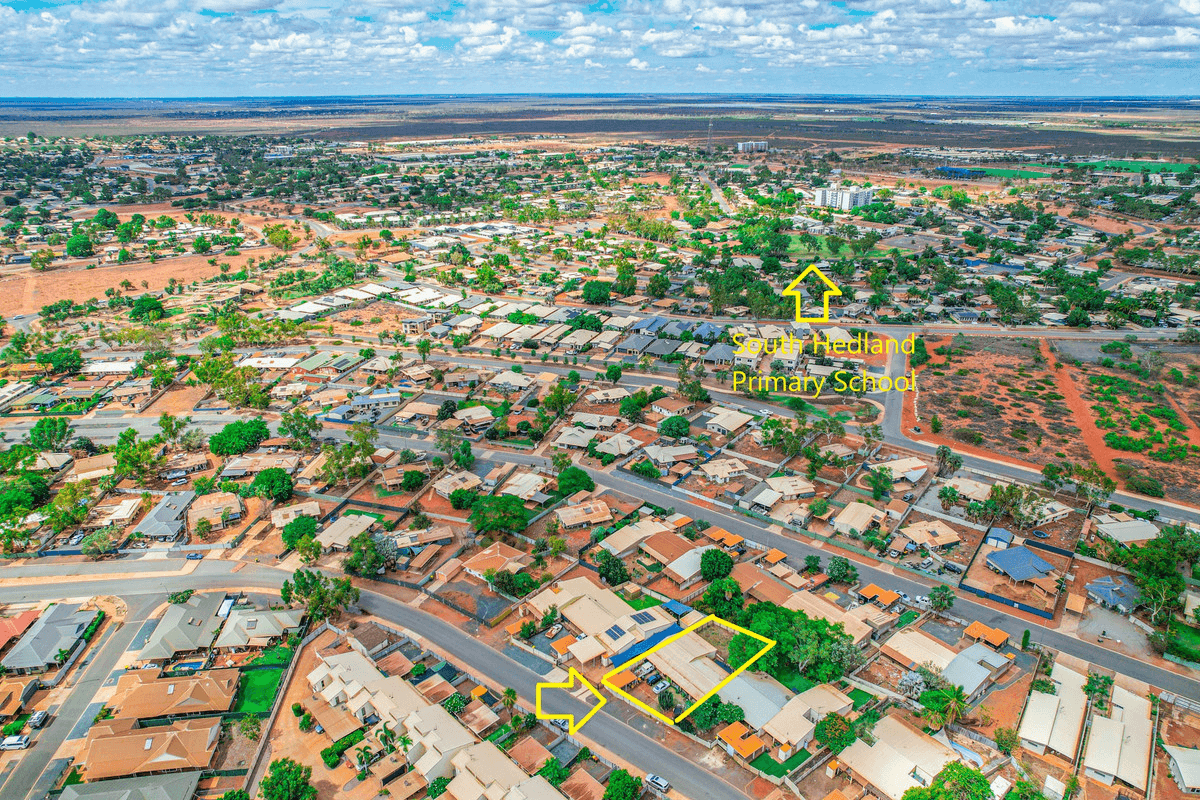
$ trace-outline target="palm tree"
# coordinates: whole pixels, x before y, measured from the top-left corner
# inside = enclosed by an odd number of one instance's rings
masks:
[[[407,757],[409,749],[414,742],[408,734],[402,734],[397,740],[398,745],[401,747]]]
[[[955,722],[965,714],[969,704],[963,688],[959,686],[953,686],[945,690],[946,702],[939,716],[942,726],[946,726]]]
[[[518,697],[516,691],[511,688],[506,688],[502,694],[501,702],[505,709],[511,711],[518,701]]]
[[[385,753],[390,753],[394,752],[396,735],[394,731],[390,729],[385,722],[376,736],[383,747]]]
[[[367,745],[363,745],[355,749],[357,763],[361,771],[365,769],[373,753],[372,749]]]

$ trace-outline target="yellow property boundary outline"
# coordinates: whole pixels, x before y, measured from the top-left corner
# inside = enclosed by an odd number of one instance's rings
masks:
[[[610,690],[668,725],[675,725],[686,717],[740,674],[751,666],[776,645],[777,642],[711,614],[682,631],[664,640],[637,657],[618,666],[603,676],[601,684]],[[756,654],[681,713],[674,720],[611,683],[611,678],[623,671],[626,665],[646,658],[663,647],[704,626],[709,623],[715,623],[763,642],[765,646]]]

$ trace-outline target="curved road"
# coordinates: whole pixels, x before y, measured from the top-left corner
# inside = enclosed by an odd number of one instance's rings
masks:
[[[37,745],[23,755],[21,763],[6,783],[15,787],[29,787],[27,798],[39,799],[49,787],[38,785],[38,780],[59,745],[85,713],[93,692],[118,664],[118,660],[149,613],[182,585],[196,590],[261,588],[277,590],[288,575],[284,571],[248,564],[235,574],[231,571],[236,562],[204,560],[192,574],[185,576],[110,577],[60,584],[53,583],[0,587],[0,603],[59,600],[64,596],[117,595],[129,604],[131,619],[99,647],[87,672],[82,675],[78,689],[56,714],[51,724],[38,735]],[[359,604],[364,610],[418,635],[497,685],[514,688],[531,707],[541,676],[439,618],[387,596],[364,590]],[[667,777],[678,791],[689,797],[722,800],[748,800],[744,792],[608,713],[609,705],[588,722],[582,734],[628,763]],[[559,692],[554,701],[553,712],[583,715],[589,708],[581,701]],[[142,562],[161,572],[171,561]],[[96,565],[92,569],[125,569],[108,562]],[[22,568],[6,570],[6,577],[16,577]]]

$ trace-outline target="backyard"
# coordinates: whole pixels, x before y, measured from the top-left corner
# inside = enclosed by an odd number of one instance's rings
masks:
[[[284,672],[282,668],[277,669],[258,669],[245,671],[242,676],[237,700],[233,712],[263,713],[270,711]]]
[[[766,774],[776,777],[782,777],[790,773],[810,758],[811,754],[805,749],[801,749],[784,762],[778,762],[768,753],[763,753],[750,762],[751,766]]]

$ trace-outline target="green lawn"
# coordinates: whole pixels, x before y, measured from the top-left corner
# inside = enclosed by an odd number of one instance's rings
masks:
[[[281,665],[285,665],[290,662],[293,651],[289,646],[280,644],[269,647],[253,659],[247,663],[250,665],[255,665],[259,666],[272,664]]]
[[[794,671],[781,672],[777,677],[780,682],[797,693],[801,693],[815,686],[815,682]]]
[[[1050,173],[1021,169],[987,168],[983,168],[983,172],[992,176],[1012,178],[1038,178],[1051,177]]]
[[[513,731],[510,724],[506,723],[491,734],[486,737],[488,741],[494,742],[505,737],[505,736]]]
[[[903,613],[899,618],[896,625],[897,628],[901,628],[911,623],[920,617],[920,613],[911,609]]]
[[[17,735],[21,733],[28,721],[32,715],[31,713],[26,713],[16,717],[12,720],[3,726],[3,735],[8,736]]]
[[[847,694],[853,702],[853,706],[856,710],[874,699],[871,694],[859,688],[853,687]]]
[[[663,601],[647,595],[643,595],[635,600],[628,600],[628,604],[638,611],[661,605]]]
[[[782,764],[771,757],[769,753],[763,753],[750,762],[751,766],[766,774],[776,777],[782,777],[790,773],[812,756],[807,750],[801,749],[784,762]]]
[[[266,712],[271,709],[278,687],[283,675],[284,669],[247,670],[242,676],[237,700],[233,709],[234,712]]]
[[[1143,161],[1108,160],[1096,162],[1082,162],[1083,166],[1094,166],[1098,169],[1117,170],[1126,170],[1140,172],[1144,169],[1153,172],[1169,171],[1174,172],[1186,172],[1190,164],[1170,164],[1159,162]]]
[[[68,775],[63,784],[64,787],[78,784],[83,782],[82,776],[77,766],[73,766],[71,771]]]

